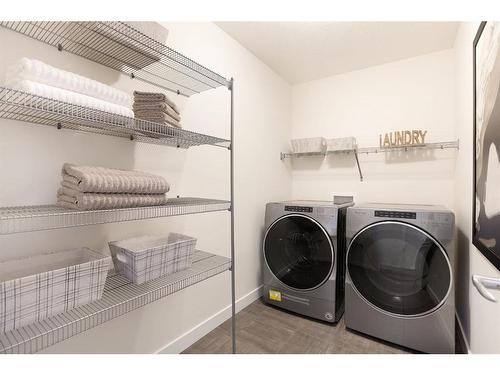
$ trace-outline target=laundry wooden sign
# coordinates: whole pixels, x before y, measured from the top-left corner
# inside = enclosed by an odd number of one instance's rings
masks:
[[[380,148],[400,147],[413,146],[419,146],[425,144],[425,137],[428,131],[418,130],[406,130],[404,131],[397,131],[386,133],[383,137],[382,133],[379,137]]]

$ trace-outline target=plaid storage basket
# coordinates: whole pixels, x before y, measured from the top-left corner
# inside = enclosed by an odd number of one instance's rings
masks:
[[[74,249],[58,251],[0,262],[0,334],[13,330],[99,299],[102,297],[105,282],[111,262],[111,258],[87,248]]]
[[[169,233],[164,236],[146,236],[136,237],[120,241],[109,242],[109,244],[115,268],[120,273],[124,275],[127,279],[136,284],[140,284],[150,280],[169,275],[191,267],[197,240],[198,239],[177,233]]]

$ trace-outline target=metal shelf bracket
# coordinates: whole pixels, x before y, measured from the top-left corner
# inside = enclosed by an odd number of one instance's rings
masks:
[[[360,179],[361,183],[363,180],[363,176],[360,165],[357,151],[356,150],[352,153],[354,153],[355,158],[359,174]]]

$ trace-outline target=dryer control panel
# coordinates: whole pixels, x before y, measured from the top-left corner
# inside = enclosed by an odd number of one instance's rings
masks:
[[[377,217],[395,218],[408,219],[416,219],[416,213],[414,212],[394,211],[376,210],[375,209],[374,216]]]
[[[302,206],[290,206],[286,205],[284,209],[284,211],[293,212],[302,212],[311,213],[313,212],[313,208],[312,207]]]

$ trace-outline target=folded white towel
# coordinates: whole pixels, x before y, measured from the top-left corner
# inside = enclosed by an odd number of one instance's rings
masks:
[[[67,103],[86,107],[124,116],[133,118],[134,114],[132,110],[126,107],[118,105],[85,95],[35,82],[27,80],[22,80],[11,86],[11,88],[39,96]]]
[[[120,194],[98,193],[85,193],[63,187],[58,190],[57,197],[57,205],[65,208],[87,210],[111,209],[137,207],[164,205],[168,202],[165,194]]]
[[[131,108],[133,100],[131,95],[110,86],[83,76],[56,68],[37,60],[24,57],[19,60],[16,64],[10,67],[7,71],[7,84],[11,86],[16,84],[20,81],[26,80],[39,83],[89,96],[118,105]]]
[[[129,170],[112,169],[100,167],[88,166],[81,166],[65,163],[62,170],[62,186],[81,192],[110,193],[158,194],[169,192],[170,186],[163,177],[144,172]]]

